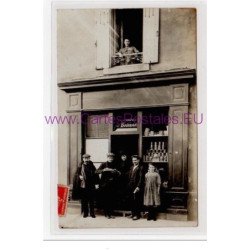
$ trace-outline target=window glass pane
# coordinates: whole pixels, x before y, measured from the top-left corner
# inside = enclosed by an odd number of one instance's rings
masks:
[[[95,114],[93,115],[88,115],[87,120],[86,133],[86,137],[99,138],[108,138],[108,124],[105,120],[105,116],[108,114]]]

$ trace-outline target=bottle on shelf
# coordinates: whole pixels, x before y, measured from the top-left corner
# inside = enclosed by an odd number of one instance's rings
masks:
[[[149,136],[150,130],[149,128],[145,128],[144,135],[145,136]]]
[[[153,160],[153,158],[152,153],[149,157],[149,161],[152,162]]]
[[[157,142],[155,142],[154,145],[154,149],[156,152],[157,148]]]
[[[154,140],[149,142],[148,147],[144,152],[145,152],[145,156],[144,154],[143,159],[145,162],[168,162],[167,148],[165,148],[166,144],[166,142],[164,141],[154,141]]]
[[[159,161],[159,155],[157,151],[156,151],[153,156],[153,161],[155,162]]]
[[[164,161],[164,158],[163,153],[160,153],[159,160],[160,162]]]
[[[166,152],[164,156],[164,161],[167,162],[168,162],[168,154]]]

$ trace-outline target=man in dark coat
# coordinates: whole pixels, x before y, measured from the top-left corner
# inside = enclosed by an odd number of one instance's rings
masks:
[[[132,155],[132,160],[133,164],[128,173],[128,182],[127,189],[128,199],[131,207],[132,219],[137,221],[140,217],[140,213],[142,204],[143,184],[144,186],[143,173],[143,168],[141,164],[140,163],[140,158],[136,155]]]
[[[114,154],[112,153],[108,153],[107,156],[107,160],[106,162],[101,164],[97,171],[98,174],[101,174],[100,183],[99,187],[101,194],[105,216],[109,219],[114,218],[113,213],[113,204],[115,200],[117,183],[118,177],[120,176],[120,172],[118,171],[114,162]]]
[[[81,200],[81,211],[83,215],[84,218],[88,217],[89,213],[92,218],[95,218],[94,207],[94,199],[95,183],[96,185],[98,180],[98,176],[96,173],[96,169],[94,165],[90,159],[90,155],[85,153],[82,157],[82,161],[77,169],[74,177],[73,186],[73,199],[79,197]]]

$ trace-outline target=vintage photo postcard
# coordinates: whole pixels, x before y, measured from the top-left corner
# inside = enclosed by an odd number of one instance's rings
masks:
[[[205,117],[206,88],[202,78],[202,69],[201,44],[198,28],[204,29],[201,14],[205,11],[196,3],[168,2],[152,6],[139,4],[132,7],[125,4],[113,5],[83,4],[69,5],[57,4],[51,1],[52,81],[52,114],[45,114],[45,125],[50,127],[53,135],[51,155],[52,159],[50,181],[50,227],[57,234],[72,237],[76,236],[90,238],[97,232],[102,235],[123,232],[140,234],[144,232],[161,235],[158,239],[164,239],[164,235],[204,235],[206,216],[206,180],[205,176],[206,162],[199,152],[203,152],[204,158],[206,148]]]

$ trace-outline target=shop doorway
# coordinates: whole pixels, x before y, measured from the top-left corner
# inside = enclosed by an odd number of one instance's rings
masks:
[[[139,151],[139,135],[111,135],[111,152],[113,152],[116,156],[116,160],[120,160],[119,159],[122,152],[126,154],[129,160],[131,160],[131,156],[134,155],[138,155]]]

